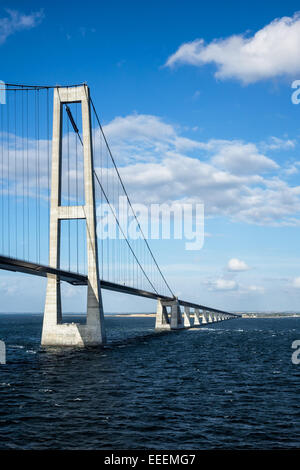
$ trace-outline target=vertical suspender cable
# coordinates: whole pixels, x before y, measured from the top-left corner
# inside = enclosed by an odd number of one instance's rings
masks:
[[[35,249],[36,255],[36,263],[38,260],[38,170],[37,143],[37,90],[35,89],[34,97],[35,101],[34,100],[35,116],[35,226],[35,233],[36,251]]]
[[[15,202],[14,200],[15,208],[15,256],[17,259],[18,255],[18,216],[17,195],[18,184],[17,181],[17,112],[16,93],[16,89],[14,92],[14,177],[15,183],[14,181],[15,191]]]
[[[29,261],[30,257],[30,219],[29,198],[29,104],[28,89],[26,92],[26,165],[27,187],[27,258]]]
[[[39,97],[39,88],[37,91],[37,147],[38,155],[37,153],[38,161],[38,168],[37,166],[38,172],[38,260],[40,264],[41,242],[41,201],[40,168],[40,124]]]
[[[69,133],[70,131],[69,126],[69,119],[67,119],[67,167],[68,177],[67,181],[68,201],[68,210],[69,212],[70,200],[70,158]],[[71,264],[71,257],[70,236],[70,220],[68,217],[68,264],[69,270],[70,272]],[[67,89],[67,94],[68,92],[68,87]]]
[[[107,241],[107,268],[108,270],[107,279],[110,280],[110,249],[109,236],[108,234]],[[106,194],[108,194],[108,189],[109,185],[108,178],[109,169],[108,158],[108,154],[106,150],[106,153],[106,190]],[[109,227],[108,228],[109,230]]]
[[[49,249],[50,229],[50,132],[49,125],[50,121],[49,116],[49,89],[47,89],[47,98],[46,96],[47,102],[46,116],[47,122],[46,121],[47,131],[47,233],[48,237],[47,242],[47,249]]]
[[[78,207],[79,203],[78,196],[78,154],[77,139],[75,135],[75,195],[76,203],[77,211],[76,209],[77,214],[76,225],[76,269],[78,273],[79,271],[79,265],[78,240],[78,222],[79,224],[78,217]],[[78,115],[77,108],[77,104],[75,104],[75,118],[77,123],[77,113]],[[76,100],[77,98],[77,88],[76,90]]]
[[[3,189],[4,187],[4,154],[3,156],[4,151],[3,147],[4,133],[3,112],[3,105],[0,104],[1,116],[1,185]],[[1,230],[2,238],[1,240],[2,254],[4,254],[4,194],[2,189],[1,194],[1,216],[2,214],[1,223]]]
[[[101,264],[102,280],[104,275],[103,269],[104,271],[104,258],[103,260],[104,254],[104,239],[103,226],[101,223]],[[100,142],[100,158],[101,178],[101,182],[103,185],[103,154],[102,141],[100,132],[100,128],[99,130]],[[101,203],[101,208],[103,205],[103,195],[101,191],[101,199],[100,197]]]
[[[22,89],[21,96],[21,130],[22,152],[22,232],[23,236],[22,245],[23,259],[25,259],[25,161],[24,140],[24,94]]]
[[[8,171],[7,169],[8,177],[8,182],[7,186],[8,190],[8,194],[7,199],[8,197],[7,205],[8,211],[7,216],[8,242],[8,254],[10,257],[10,132],[10,127],[9,123],[10,119],[10,115],[9,108],[10,104],[9,93],[7,95],[7,161]]]

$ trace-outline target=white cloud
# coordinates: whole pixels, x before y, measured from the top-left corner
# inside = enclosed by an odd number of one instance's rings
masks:
[[[215,277],[217,278],[210,278],[203,281],[204,285],[206,286],[208,290],[217,292],[218,291],[233,291],[238,296],[242,296],[251,294],[256,295],[260,295],[265,293],[265,289],[263,286],[254,284],[246,285],[242,285],[233,279],[229,279],[225,277],[219,277],[221,278]]]
[[[35,27],[43,20],[44,14],[42,10],[37,12],[33,12],[27,15],[15,10],[6,9],[8,16],[0,19],[0,44],[5,42],[7,38],[17,32],[22,30],[31,29]]]
[[[234,35],[224,39],[216,39],[206,45],[204,39],[197,39],[191,42],[182,44],[175,53],[168,58],[166,66],[172,67],[176,64],[187,64],[197,66],[202,66],[209,63],[214,63],[217,68],[215,76],[221,79],[235,78],[245,84],[253,83],[260,80],[273,78],[279,76],[290,76],[300,72],[300,16],[298,12],[292,17],[284,17],[276,19],[249,37],[244,34]]]
[[[247,287],[247,290],[250,292],[258,294],[262,294],[265,293],[265,288],[263,286],[251,285]]]
[[[250,223],[269,225],[298,225],[300,212],[300,186],[291,186],[281,178],[282,170],[273,159],[261,152],[257,144],[242,141],[213,139],[205,142],[181,136],[181,129],[155,116],[135,114],[112,120],[104,129],[113,152],[120,167],[120,173],[133,200],[148,203],[155,203],[183,201],[188,202],[204,202],[206,216],[224,216]],[[289,150],[285,148],[281,152]]]
[[[229,280],[221,278],[213,281],[207,282],[207,284],[210,290],[227,291],[236,290],[238,289],[238,285],[236,281],[232,280]]]
[[[285,170],[284,168],[284,173],[288,176],[293,175],[298,173],[299,169],[294,165],[292,165],[288,166]]]
[[[169,203],[178,202],[205,203],[205,217],[224,216],[234,220],[264,225],[290,225],[295,226],[300,224],[300,186],[292,186],[281,179],[283,171],[276,162],[260,151],[258,144],[241,141],[212,139],[205,142],[183,136],[179,127],[165,122],[157,116],[136,114],[117,118],[103,126],[126,187],[133,202],[154,203]],[[46,140],[40,140],[39,147],[40,151],[41,189],[47,189],[48,180],[47,169],[47,158],[48,144]],[[29,142],[30,193],[34,198],[36,158],[36,142],[32,138]],[[17,169],[16,185],[13,180],[15,172],[10,172],[10,191],[22,193],[22,164]],[[70,158],[70,197],[75,195],[76,158]],[[16,161],[22,161],[22,139],[17,137]],[[108,170],[102,170],[102,176],[112,183],[114,170],[110,166]],[[95,166],[99,165],[99,139],[95,138]],[[75,155],[75,138],[74,134],[69,140],[70,156]],[[10,136],[11,151],[10,156],[14,165],[15,157],[14,136]],[[66,190],[67,166],[63,164],[63,190]],[[3,172],[5,178],[8,173],[8,162],[5,156]],[[82,163],[80,158],[79,172],[82,177]],[[9,190],[4,179],[3,186],[5,191]],[[82,178],[79,183],[80,195],[82,190]],[[103,152],[104,166],[106,165],[106,158]],[[3,135],[5,143],[8,136]]]
[[[229,260],[227,267],[228,271],[232,271],[236,272],[249,270],[250,269],[248,265],[243,261],[236,258],[233,258]]]
[[[212,160],[215,163],[221,168],[230,171],[235,174],[251,174],[259,172],[264,172],[280,168],[278,164],[271,159],[260,153],[255,145],[251,143],[247,144],[237,141],[222,141],[216,146],[220,148]]]
[[[289,139],[283,139],[273,136],[271,136],[268,142],[264,142],[262,145],[265,150],[273,150],[290,149],[295,148],[296,142],[295,140]]]

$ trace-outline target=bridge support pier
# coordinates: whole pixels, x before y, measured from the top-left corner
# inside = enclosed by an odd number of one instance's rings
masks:
[[[50,236],[49,265],[56,269],[60,269],[60,248],[61,220],[76,219],[86,219],[86,230],[88,270],[87,314],[86,325],[62,323],[60,280],[58,275],[48,274],[48,281],[41,344],[45,346],[97,346],[103,344],[106,340],[104,324],[104,318],[99,277],[98,256],[96,229],[96,223],[93,155],[91,129],[89,89],[84,85],[79,87],[67,88],[55,88],[54,93],[53,120],[51,201],[50,220]],[[62,206],[61,183],[62,141],[62,108],[64,103],[80,102],[82,111],[82,123],[84,174],[84,184],[85,204],[80,206]]]
[[[171,327],[167,311],[167,308],[160,299],[158,299],[156,317],[156,321],[155,328],[160,330],[163,329],[169,330],[172,328]]]
[[[174,300],[171,305],[171,329],[179,329],[184,328],[184,324],[183,320],[180,306],[178,300]]]
[[[0,340],[0,364],[6,364],[6,346],[4,341]]]
[[[207,314],[205,310],[203,310],[202,313],[202,324],[207,324],[208,322]]]
[[[199,309],[195,308],[194,311],[194,326],[199,326],[201,323]]]
[[[156,317],[156,323],[155,328],[159,330],[162,329],[180,329],[185,327],[179,303],[177,299],[173,301],[166,301],[158,300],[157,310]],[[171,314],[170,319],[167,311],[167,307],[171,307]]]
[[[184,327],[190,328],[191,326],[190,312],[190,308],[188,307],[184,307]]]
[[[213,317],[211,313],[212,312],[206,312],[207,323],[213,323],[214,319],[213,321]]]

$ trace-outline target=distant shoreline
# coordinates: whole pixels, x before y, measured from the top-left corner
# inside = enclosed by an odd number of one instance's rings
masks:
[[[264,314],[250,315],[244,314],[243,313],[242,318],[249,319],[267,318],[272,319],[281,318],[300,318],[300,314]]]

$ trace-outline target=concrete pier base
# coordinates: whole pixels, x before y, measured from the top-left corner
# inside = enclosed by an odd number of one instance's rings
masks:
[[[157,305],[155,329],[162,330],[170,330],[171,328],[166,305],[163,304],[161,300],[158,300]]]
[[[101,338],[101,333],[100,329],[90,327],[89,325],[84,325],[72,323],[65,323],[54,325],[48,329],[43,329],[42,338],[42,346],[62,346],[85,347],[89,346],[92,347],[101,345],[103,343],[98,339]]]
[[[0,340],[0,364],[6,364],[6,346],[4,341]]]
[[[190,312],[190,308],[188,307],[184,307],[184,327],[190,328],[191,326]]]
[[[201,323],[200,314],[199,309],[195,308],[194,311],[194,326],[199,326]]]
[[[207,324],[208,322],[208,320],[207,315],[205,310],[203,310],[202,313],[202,324]]]
[[[209,312],[207,312],[206,315],[207,319],[207,323],[213,323],[214,321],[212,314]]]
[[[183,320],[180,306],[177,300],[174,300],[171,305],[171,329],[179,329],[184,328],[184,324]]]
[[[158,300],[156,318],[156,323],[155,328],[159,330],[162,329],[180,329],[185,327],[179,303],[177,299],[169,301],[164,301]],[[167,307],[171,309],[170,318],[167,311]]]

